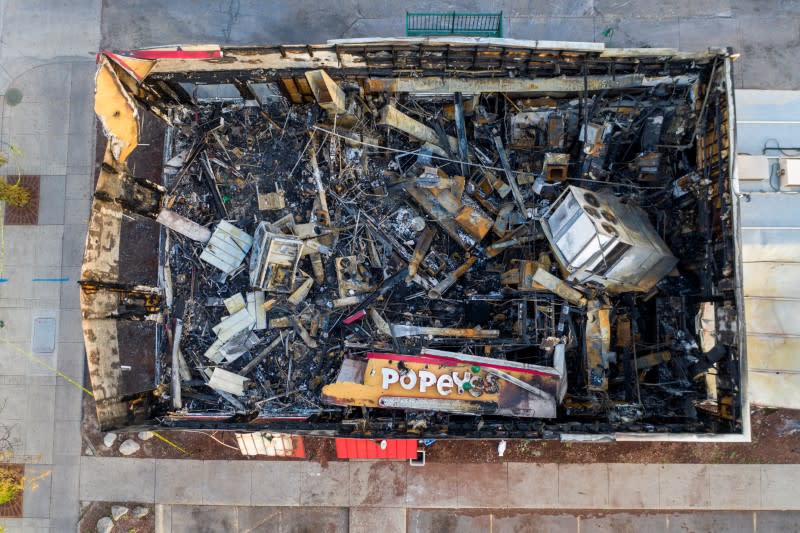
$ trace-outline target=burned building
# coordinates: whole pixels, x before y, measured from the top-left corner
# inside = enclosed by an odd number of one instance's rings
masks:
[[[741,374],[744,359],[737,202],[731,191],[733,105],[730,56],[724,49],[689,55],[658,49],[604,49],[602,44],[448,38],[339,41],[307,46],[164,48],[98,55],[96,110],[108,140],[94,198],[82,274],[81,309],[91,379],[101,426],[110,427],[266,429],[336,435],[491,436],[743,434],[748,428]],[[163,153],[140,159],[144,137],[163,141]]]

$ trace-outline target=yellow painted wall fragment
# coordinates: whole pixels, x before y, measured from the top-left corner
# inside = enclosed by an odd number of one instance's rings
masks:
[[[134,102],[125,89],[114,71],[110,63],[106,58],[102,58],[96,74],[95,112],[102,124],[106,135],[109,141],[114,158],[120,162],[125,161],[130,153],[135,149],[138,143],[138,113]]]

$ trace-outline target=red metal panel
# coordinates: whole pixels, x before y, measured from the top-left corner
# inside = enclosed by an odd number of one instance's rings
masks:
[[[395,440],[391,440],[387,442],[386,454],[389,456],[398,456],[400,451],[399,443]]]
[[[293,436],[292,440],[294,448],[293,452],[291,456],[297,458],[305,458],[305,454],[304,441],[302,436]]]
[[[376,459],[399,460],[412,459],[417,457],[417,441],[408,439],[387,439],[387,444],[385,449],[381,448],[379,440],[351,438],[335,438],[337,458],[342,459]]]
[[[356,441],[355,451],[353,457],[357,458],[361,457],[368,458],[374,458],[374,450],[370,449],[369,442],[365,440],[360,440]]]

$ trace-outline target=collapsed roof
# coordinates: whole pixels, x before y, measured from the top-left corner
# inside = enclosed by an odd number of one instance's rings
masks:
[[[740,374],[743,356],[736,204],[730,188],[732,106],[729,56],[722,50],[690,55],[661,50],[604,50],[602,45],[458,39],[344,40],[323,45],[251,48],[181,47],[99,55],[96,110],[109,140],[94,199],[82,276],[82,309],[90,372],[102,426],[159,425],[163,427],[275,428],[322,433],[546,436],[558,433],[671,433],[742,434],[746,420]],[[133,166],[144,113],[157,115],[165,124],[163,164]]]

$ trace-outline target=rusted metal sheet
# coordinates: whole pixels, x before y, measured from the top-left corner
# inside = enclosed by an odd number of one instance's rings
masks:
[[[439,298],[462,276],[474,265],[478,258],[472,255],[466,262],[450,273],[447,276],[428,292],[428,296],[434,299]]]
[[[535,270],[532,279],[533,282],[554,293],[563,298],[574,305],[582,307],[586,304],[586,299],[582,293],[540,267]]]
[[[421,336],[444,337],[449,337],[471,339],[489,339],[499,337],[500,332],[497,330],[484,330],[480,328],[447,328],[416,326],[401,324],[391,324],[390,327],[391,332],[394,337]]]
[[[588,386],[589,390],[604,391],[608,389],[608,356],[610,349],[611,336],[610,321],[610,308],[597,301],[592,300],[587,307],[587,322],[585,334],[586,354],[586,363]]]

